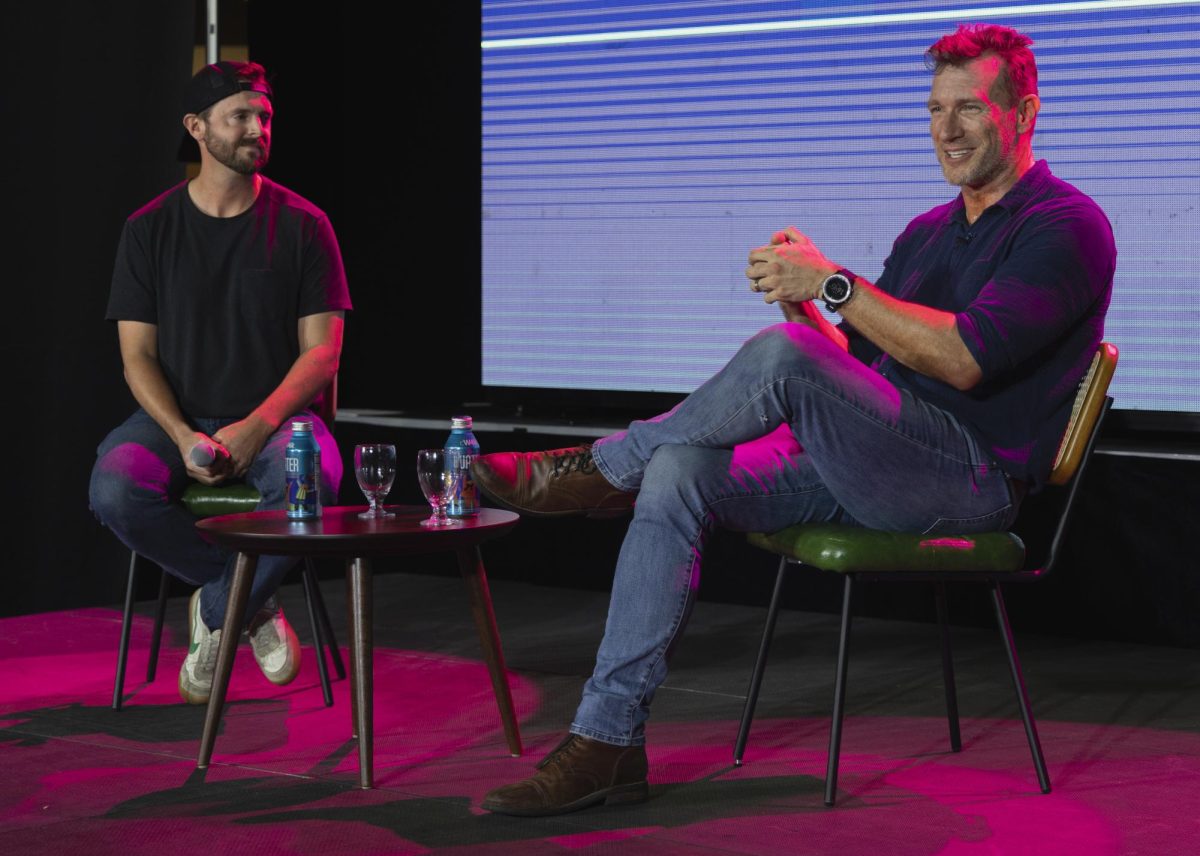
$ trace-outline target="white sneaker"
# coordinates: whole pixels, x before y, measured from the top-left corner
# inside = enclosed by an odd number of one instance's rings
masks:
[[[285,685],[294,680],[299,671],[301,655],[297,636],[272,598],[256,615],[247,631],[256,661],[265,677],[275,685]]]
[[[179,681],[180,695],[185,702],[197,705],[206,704],[210,697],[221,634],[221,630],[209,631],[201,616],[200,605],[200,588],[192,594],[189,604],[189,650],[180,670]]]

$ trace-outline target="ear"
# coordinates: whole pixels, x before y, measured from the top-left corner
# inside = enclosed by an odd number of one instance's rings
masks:
[[[1017,106],[1017,131],[1021,134],[1026,134],[1032,132],[1040,106],[1040,97],[1035,94],[1030,94],[1021,98]]]
[[[202,141],[204,136],[204,121],[198,114],[190,113],[184,116],[182,122],[187,133],[198,142]]]

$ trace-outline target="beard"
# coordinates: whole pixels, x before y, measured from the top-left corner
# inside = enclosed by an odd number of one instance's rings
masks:
[[[942,156],[938,158],[945,178],[948,183],[955,186],[982,187],[1004,171],[1005,165],[1011,158],[1011,153],[1006,152],[998,135],[987,135],[963,163],[956,163]]]
[[[269,150],[265,144],[246,143],[242,141],[232,144],[206,132],[204,139],[204,145],[215,160],[239,174],[248,176],[258,173],[266,166],[269,156]]]

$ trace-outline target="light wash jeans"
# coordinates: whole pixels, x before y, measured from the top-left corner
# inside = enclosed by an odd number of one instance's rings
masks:
[[[902,391],[804,324],[778,324],[749,339],[726,366],[670,412],[598,441],[592,450],[598,470],[615,486],[638,493],[634,515],[618,559],[605,634],[570,732],[618,745],[642,745],[651,700],[666,676],[668,657],[686,622],[698,587],[705,536],[715,525],[736,531],[774,531],[799,522],[832,522],[919,533],[988,531],[1006,528],[1017,514],[1007,476],[953,416]]]
[[[140,409],[108,435],[99,447],[89,486],[89,500],[95,515],[128,547],[190,584],[201,586],[201,614],[207,628],[214,630],[223,625],[235,555],[203,540],[195,526],[196,520],[177,500],[191,482],[176,445],[146,412]],[[259,510],[284,508],[286,496],[284,461],[286,446],[291,436],[291,418],[271,436],[242,479],[260,491]],[[322,503],[334,503],[342,474],[342,461],[332,436],[320,418],[305,410],[293,418],[312,419],[315,439],[321,450],[322,474],[320,487]],[[257,566],[246,613],[247,621],[268,601],[290,569],[298,562],[297,557],[261,556]],[[238,420],[191,419],[194,428],[210,436],[224,426]]]

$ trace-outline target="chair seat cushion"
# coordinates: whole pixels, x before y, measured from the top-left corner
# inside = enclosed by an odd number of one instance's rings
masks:
[[[954,572],[1014,572],[1022,569],[1025,553],[1024,545],[1018,536],[1009,532],[978,533],[967,535],[925,535],[881,531],[835,524],[801,524],[773,533],[750,533],[747,538],[753,545],[804,564],[835,572]]]
[[[254,511],[262,497],[256,488],[244,483],[209,486],[195,483],[186,488],[181,498],[182,504],[194,515],[201,518]]]

